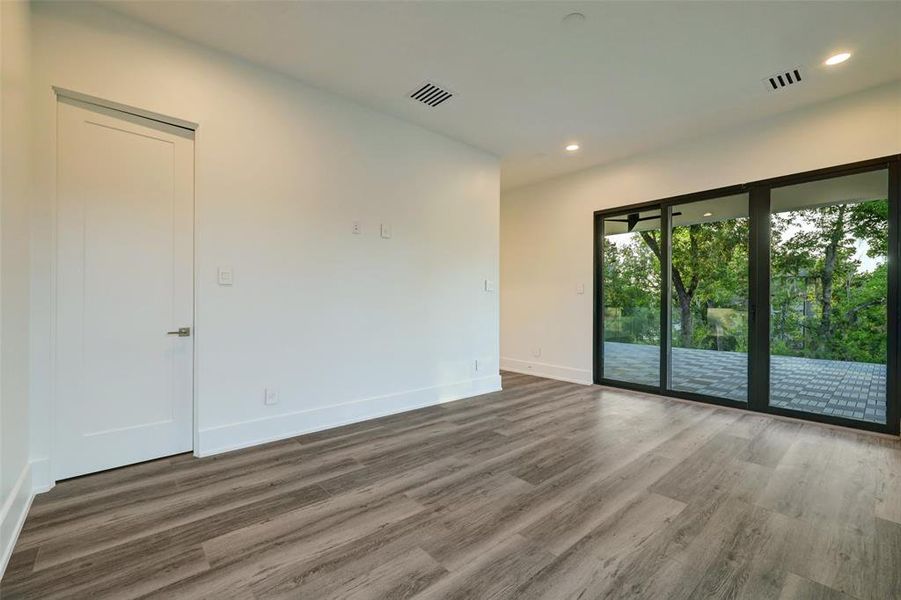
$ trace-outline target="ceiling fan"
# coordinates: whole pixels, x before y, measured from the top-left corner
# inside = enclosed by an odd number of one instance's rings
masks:
[[[648,220],[659,219],[660,215],[656,216],[640,217],[640,213],[629,213],[625,219],[606,219],[609,221],[627,223],[627,231],[630,233],[639,222]],[[678,216],[682,214],[681,212],[673,212],[671,216]]]

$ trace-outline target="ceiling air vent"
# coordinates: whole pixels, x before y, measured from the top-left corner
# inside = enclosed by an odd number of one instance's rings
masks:
[[[426,82],[410,94],[409,97],[415,100],[434,108],[451,98],[455,94],[431,82]]]
[[[802,83],[802,77],[799,66],[796,68],[775,74],[763,80],[765,87],[771,92],[779,91],[787,87]]]

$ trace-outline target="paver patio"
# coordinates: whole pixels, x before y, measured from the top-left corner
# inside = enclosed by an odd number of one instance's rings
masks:
[[[850,418],[879,423],[885,423],[886,383],[886,366],[881,364],[850,362],[782,356],[771,356],[771,405],[801,411]],[[747,401],[747,353],[695,349],[673,348],[672,361],[672,386],[674,390],[691,392],[741,401]],[[605,377],[609,379],[651,385],[659,385],[659,346],[612,342],[606,342],[604,348]]]

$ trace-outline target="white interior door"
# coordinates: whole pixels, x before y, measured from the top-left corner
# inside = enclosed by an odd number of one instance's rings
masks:
[[[58,104],[58,162],[55,425],[53,467],[56,480],[192,450],[193,442],[193,132],[135,116],[60,97]],[[190,326],[189,337],[166,333]]]

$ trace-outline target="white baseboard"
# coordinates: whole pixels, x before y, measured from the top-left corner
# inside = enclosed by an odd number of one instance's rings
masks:
[[[43,458],[39,459],[32,459],[30,463],[31,469],[32,490],[34,494],[38,494],[46,492],[53,488],[55,484],[51,471],[49,458]]]
[[[18,479],[0,508],[0,579],[4,573],[34,497],[32,487],[31,464],[26,464],[23,468]]]
[[[398,393],[366,398],[331,406],[278,415],[271,417],[204,429],[199,432],[199,443],[194,454],[202,457],[253,446],[278,440],[407,411],[497,391],[501,390],[501,377],[497,374],[485,377]]]
[[[502,357],[500,360],[500,366],[502,370],[531,375],[573,383],[585,385],[593,385],[593,380],[592,374],[589,370],[577,369],[563,366],[531,361],[526,361],[515,359]]]

